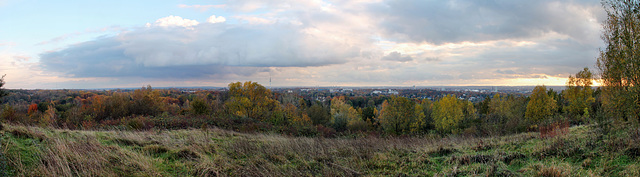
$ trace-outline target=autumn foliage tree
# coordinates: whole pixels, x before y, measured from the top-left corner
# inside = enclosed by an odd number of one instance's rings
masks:
[[[526,109],[526,99],[521,97],[515,97],[512,95],[507,95],[495,94],[492,98],[488,99],[487,109],[485,122],[488,126],[492,127],[490,131],[494,131],[502,133],[510,132],[510,133],[522,131],[526,130],[526,121],[524,121],[524,117]]]
[[[597,59],[597,66],[600,70],[603,87],[602,107],[607,117],[622,118],[623,120],[640,119],[640,56],[637,51],[640,51],[640,24],[640,2],[629,0],[606,0],[603,5],[607,14],[607,18],[603,24],[604,30],[602,36],[606,47],[600,51],[600,55]]]
[[[131,109],[131,114],[142,115],[155,115],[162,111],[160,103],[162,103],[158,92],[154,91],[150,85],[135,90],[132,96],[133,102]]]
[[[457,133],[460,127],[460,123],[466,118],[471,119],[475,118],[475,110],[471,102],[457,99],[455,95],[448,95],[434,103],[432,115],[433,115],[434,122],[435,128],[439,131],[443,133],[451,133],[449,132]]]
[[[537,123],[547,119],[554,115],[556,109],[556,101],[552,97],[547,94],[546,86],[537,86],[533,89],[532,94],[529,102],[526,109],[525,116],[529,121],[533,123]]]
[[[237,117],[243,117],[250,118],[261,121],[269,121],[275,124],[285,124],[286,120],[283,119],[284,115],[280,114],[283,112],[279,108],[278,102],[273,97],[272,92],[256,82],[248,81],[244,83],[238,82],[229,84],[229,92],[230,98],[226,101],[225,105],[231,114]]]
[[[567,101],[567,105],[564,105],[563,109],[569,116],[572,120],[577,121],[583,121],[583,119],[590,117],[590,112],[591,104],[595,102],[595,98],[593,96],[593,89],[591,88],[593,77],[593,75],[586,66],[584,69],[576,74],[575,77],[569,75],[566,88],[563,92],[563,98]]]
[[[296,106],[290,103],[284,107],[285,116],[291,125],[297,128],[303,128],[310,127],[312,124],[311,118],[304,112],[300,111]]]
[[[38,112],[38,104],[32,103],[34,104],[29,105],[28,110],[28,114],[30,115]]]
[[[422,109],[421,105],[417,104],[414,102],[404,97],[399,97],[395,96],[383,102],[382,107],[380,111],[379,121],[382,127],[386,132],[397,135],[402,134],[416,133],[421,130],[426,125],[425,120],[425,116]]]
[[[360,124],[360,126],[364,122],[361,118],[360,114],[356,109],[345,103],[344,97],[334,97],[331,101],[331,106],[330,104],[331,112],[331,118],[330,123],[333,128],[338,131],[342,131],[346,130],[350,126],[354,126]]]

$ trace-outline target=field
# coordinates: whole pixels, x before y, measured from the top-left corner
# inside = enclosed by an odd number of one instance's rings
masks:
[[[215,128],[163,131],[78,131],[10,125],[5,125],[0,135],[2,144],[1,175],[20,176],[228,176],[374,176],[384,175],[433,176],[590,176],[640,176],[639,150],[640,131],[626,129],[617,131],[607,138],[598,135],[596,129],[591,126],[572,127],[567,134],[543,139],[536,133],[527,133],[498,137],[479,138],[452,136],[448,137],[345,137],[329,139],[258,134],[244,134]]]

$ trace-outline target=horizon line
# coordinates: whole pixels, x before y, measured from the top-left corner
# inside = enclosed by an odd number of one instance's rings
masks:
[[[286,88],[372,88],[376,87],[387,88],[417,88],[440,87],[530,87],[541,86],[539,85],[478,85],[445,85],[423,86],[419,86],[414,86],[264,86],[269,89]],[[138,89],[147,86],[142,86],[138,87],[114,87],[92,88],[3,88],[9,90],[111,90],[126,89],[124,90]],[[171,86],[158,86],[156,87],[152,86],[152,88],[162,89],[166,89],[195,88],[228,88],[228,86],[185,86],[181,87]],[[542,85],[548,87],[566,87],[566,85]],[[594,87],[602,87],[600,86],[591,86]]]

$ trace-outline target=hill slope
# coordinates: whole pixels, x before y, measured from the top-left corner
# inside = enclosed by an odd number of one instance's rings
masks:
[[[2,148],[0,156],[0,175],[34,176],[186,176],[336,176],[378,175],[441,176],[461,175],[516,176],[609,176],[613,175],[640,176],[639,150],[640,130],[621,130],[609,138],[599,137],[594,128],[587,126],[571,127],[568,134],[542,139],[535,133],[526,133],[508,136],[486,138],[440,137],[404,138],[343,138],[329,139],[257,134],[244,134],[218,129],[202,130],[198,129],[167,131],[75,131],[10,125],[6,125],[0,133]]]

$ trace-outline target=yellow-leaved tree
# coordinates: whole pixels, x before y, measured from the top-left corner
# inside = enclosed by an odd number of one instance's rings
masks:
[[[286,124],[286,121],[283,116],[278,103],[273,97],[270,91],[256,82],[248,81],[244,83],[238,82],[229,84],[229,90],[230,98],[225,103],[225,105],[230,114],[235,116],[255,119],[261,121],[268,121],[274,124]]]
[[[475,112],[471,103],[467,101],[457,99],[455,95],[448,95],[434,103],[432,115],[434,122],[435,128],[439,131],[443,133],[454,133],[458,132],[459,125],[465,117],[474,118]]]
[[[542,85],[543,86],[537,86],[533,89],[532,94],[529,102],[526,109],[525,116],[531,123],[538,123],[549,118],[553,116],[556,109],[556,101],[552,97],[547,94],[546,86]]]
[[[353,127],[360,124],[367,124],[361,118],[360,113],[356,109],[349,105],[344,102],[344,97],[336,97],[332,98],[330,107],[331,111],[330,110],[331,116],[330,123],[333,128],[337,131],[342,131],[347,130],[348,127]]]
[[[382,103],[382,107],[379,113],[379,121],[382,127],[386,132],[398,135],[403,134],[416,133],[423,129],[426,125],[425,116],[422,106],[404,97],[394,96]]]
[[[308,127],[312,126],[312,122],[310,118],[307,114],[308,113],[300,111],[297,107],[290,103],[288,103],[284,108],[284,112],[285,116],[291,125],[297,128],[301,128]]]

